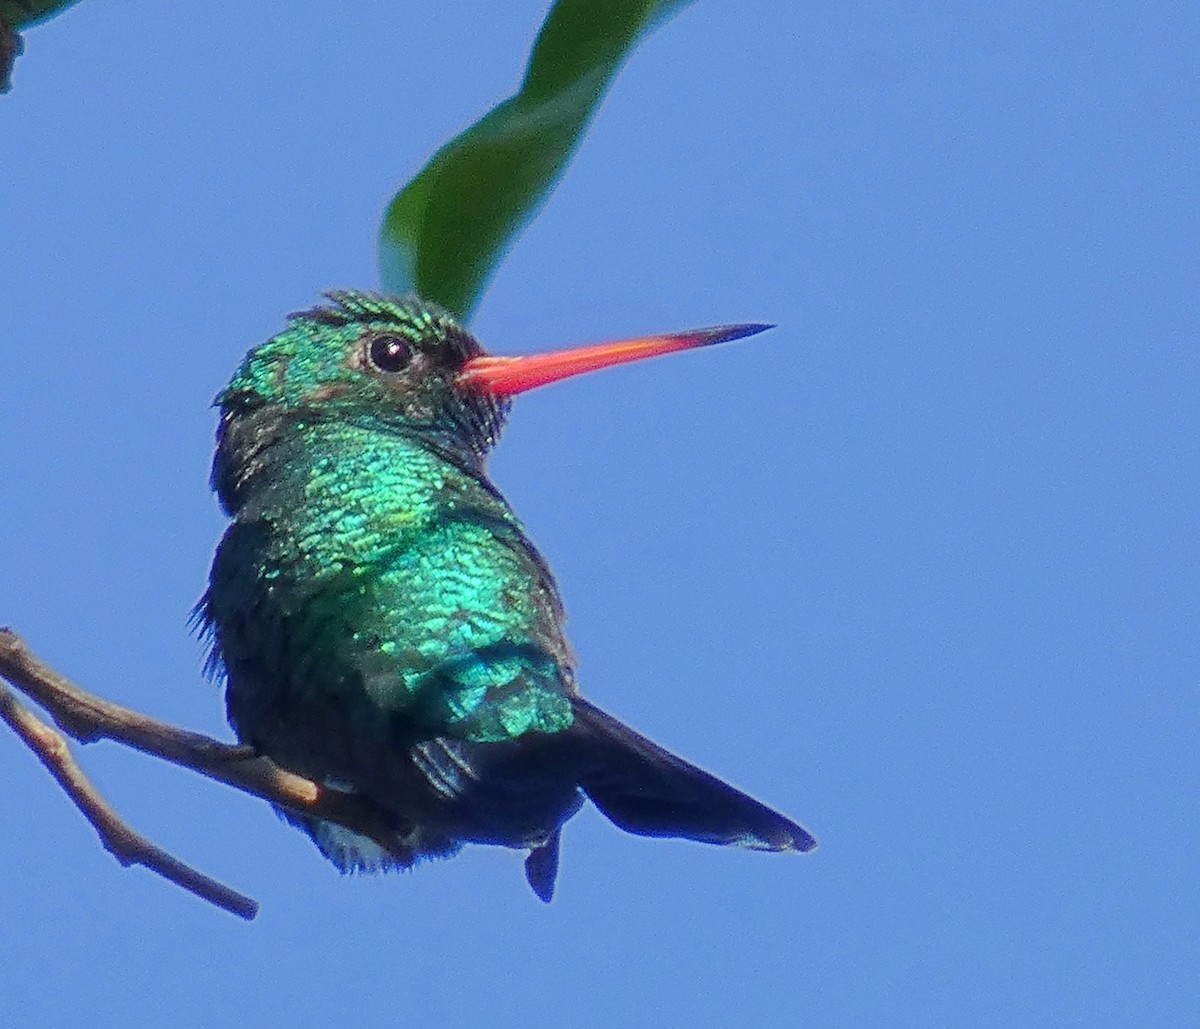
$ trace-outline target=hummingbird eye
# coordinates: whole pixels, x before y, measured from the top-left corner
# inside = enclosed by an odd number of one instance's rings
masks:
[[[366,348],[366,354],[369,364],[380,373],[396,373],[405,369],[413,358],[413,348],[406,340],[394,335],[380,335],[371,339]]]

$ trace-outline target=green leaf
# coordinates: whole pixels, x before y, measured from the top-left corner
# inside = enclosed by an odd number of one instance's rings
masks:
[[[385,214],[380,237],[381,274],[384,287],[398,293],[413,291],[437,302],[465,320],[470,316],[493,270],[516,234],[548,198],[607,88],[630,52],[653,28],[694,0],[558,0],[550,11],[535,42],[525,77],[518,92],[441,148],[415,178],[394,197]]]
[[[11,87],[10,77],[15,59],[23,52],[24,46],[18,30],[27,28],[47,19],[74,5],[79,0],[0,0],[0,93],[7,93]]]
[[[0,19],[13,29],[23,29],[47,19],[80,1],[78,0],[0,0]]]

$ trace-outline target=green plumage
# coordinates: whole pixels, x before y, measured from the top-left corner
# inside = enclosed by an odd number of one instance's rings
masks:
[[[560,600],[551,573],[506,502],[484,475],[484,462],[506,415],[507,403],[461,383],[460,371],[482,348],[447,316],[422,302],[346,293],[333,295],[334,305],[294,316],[286,330],[251,353],[218,399],[222,413],[212,482],[233,522],[219,546],[201,613],[212,633],[214,667],[225,670],[229,716],[239,736],[286,768],[367,797],[394,817],[395,845],[388,852],[345,831],[292,816],[343,869],[405,866],[424,856],[451,853],[466,841],[530,848],[529,879],[546,900],[552,890],[559,829],[588,793],[616,822],[633,831],[776,849],[808,849],[812,841],[802,829],[640,737],[578,697]]]

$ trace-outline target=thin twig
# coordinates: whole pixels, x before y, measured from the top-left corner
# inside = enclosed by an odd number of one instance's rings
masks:
[[[183,863],[130,828],[103,798],[75,761],[64,737],[25,707],[7,687],[0,683],[0,716],[30,748],[96,830],[104,847],[123,865],[139,864],[159,874],[201,898],[245,919],[253,919],[259,907],[256,902]]]
[[[386,812],[360,797],[327,788],[318,783],[282,769],[265,757],[256,756],[251,748],[226,744],[203,735],[186,731],[88,693],[39,660],[12,630],[0,627],[0,675],[46,710],[64,732],[81,742],[108,739],[194,771],[298,813],[337,824],[369,838],[388,851],[403,854]],[[11,693],[0,684],[0,715],[38,756],[99,833],[104,844],[123,864],[140,863],[208,900],[245,917],[253,917],[255,903],[191,869],[129,829],[100,796],[78,767],[63,737],[22,706]],[[242,904],[241,909],[217,899],[214,890],[227,900]]]

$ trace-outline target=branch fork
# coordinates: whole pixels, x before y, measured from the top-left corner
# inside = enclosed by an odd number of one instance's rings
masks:
[[[170,725],[88,693],[38,659],[14,631],[0,627],[0,676],[48,712],[58,728],[45,721],[19,700],[15,692],[0,682],[0,717],[34,753],[97,832],[103,845],[122,865],[142,865],[197,896],[243,918],[252,920],[259,908],[254,900],[194,869],[149,841],[125,823],[82,771],[64,734],[83,744],[104,738],[191,770],[295,812],[337,824],[369,838],[391,853],[400,847],[385,812],[360,797],[335,790],[285,770],[246,746],[232,745]]]

